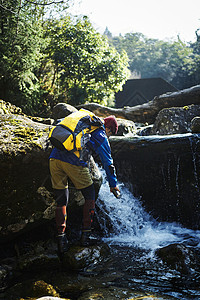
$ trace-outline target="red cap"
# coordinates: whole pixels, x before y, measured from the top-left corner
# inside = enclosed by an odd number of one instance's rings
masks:
[[[117,121],[114,115],[110,115],[112,116],[109,116],[104,119],[104,123],[105,127],[107,127],[111,130],[112,134],[116,134],[118,130],[118,126]]]

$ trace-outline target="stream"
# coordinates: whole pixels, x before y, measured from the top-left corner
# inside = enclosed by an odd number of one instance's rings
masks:
[[[122,288],[127,287],[160,294],[163,296],[173,297],[169,299],[200,299],[200,270],[198,265],[192,266],[187,274],[182,274],[179,270],[171,269],[156,256],[155,251],[160,248],[172,244],[177,243],[185,246],[195,252],[199,258],[200,248],[200,231],[196,231],[184,228],[180,225],[175,223],[170,223],[158,222],[147,213],[142,206],[140,200],[135,198],[128,187],[121,183],[119,185],[121,192],[121,198],[116,198],[109,192],[109,187],[105,179],[105,174],[103,174],[104,182],[101,187],[100,194],[96,204],[97,208],[97,217],[104,235],[103,241],[110,246],[112,253],[112,258],[107,269],[108,272],[121,272],[121,276],[111,283]],[[98,214],[99,209],[102,214]]]
[[[13,268],[8,288],[2,287],[0,291],[0,300],[36,299],[40,298],[31,298],[33,289],[29,287],[30,282],[45,282],[57,288],[61,298],[76,300],[98,300],[102,299],[111,300],[155,299],[160,300],[200,300],[200,231],[184,228],[179,224],[174,223],[158,222],[143,208],[141,199],[134,198],[131,187],[119,182],[122,198],[116,198],[111,194],[106,178],[105,172],[101,170],[103,181],[96,204],[96,220],[99,226],[97,236],[101,231],[101,238],[100,249],[97,244],[92,252],[92,263],[81,268],[71,270],[68,264],[66,269],[59,263],[55,246],[51,241],[37,241],[37,233],[35,243],[29,245],[26,240],[15,246],[14,250],[18,252],[19,265],[24,262],[24,268],[20,269]],[[180,269],[179,261],[183,258],[179,253],[175,253],[175,265],[173,266],[164,261],[157,255],[157,251],[174,244],[184,246],[186,255],[184,259],[184,269]],[[72,261],[76,257],[79,262],[83,256],[89,257],[90,250],[86,248],[76,248],[72,248]],[[9,252],[4,263],[16,262],[15,257],[10,257]],[[48,286],[43,293],[39,287],[38,296],[46,295],[49,290]],[[28,257],[22,254],[27,250]],[[173,248],[169,252],[173,254]],[[2,268],[2,272],[6,270]]]

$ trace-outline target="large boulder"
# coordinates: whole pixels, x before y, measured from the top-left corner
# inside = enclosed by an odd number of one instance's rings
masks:
[[[174,243],[158,249],[156,251],[156,255],[165,263],[171,268],[181,272],[183,274],[187,274],[192,273],[197,261],[197,257],[196,256],[190,248],[185,246],[185,245]]]
[[[49,190],[49,186],[48,157],[49,153],[46,149],[47,145],[47,137],[49,130],[49,126],[39,123],[34,122],[25,116],[21,115],[5,114],[0,116],[0,124],[1,128],[0,137],[0,164],[1,168],[0,181],[1,188],[0,197],[0,204],[1,218],[0,233],[1,237],[5,237],[12,233],[16,233],[28,226],[33,224],[40,219],[51,219],[53,216],[53,208],[55,204],[52,196]]]
[[[156,136],[141,137],[137,136],[133,137],[111,137],[110,140],[114,162],[119,180],[132,185],[132,190],[135,196],[141,199],[143,205],[152,216],[161,221],[177,222],[188,228],[200,229],[200,209],[199,205],[200,191],[200,163],[200,134],[189,134],[182,135]]]
[[[55,105],[52,110],[52,118],[56,121],[58,119],[64,118],[65,117],[72,113],[77,111],[78,110],[74,107],[68,104],[64,103],[59,103]]]
[[[55,203],[51,183],[48,164],[48,158],[52,148],[48,143],[48,134],[51,126],[39,122],[35,122],[23,114],[14,114],[6,112],[0,115],[0,166],[1,170],[0,179],[0,236],[2,241],[12,238],[18,234],[41,225],[54,219]],[[69,209],[71,217],[69,221],[76,223],[81,224],[82,207],[84,199],[81,193],[75,189],[70,182],[70,202]],[[90,164],[92,177],[95,184],[97,195],[101,184],[101,174],[92,158]],[[9,104],[7,106],[11,108]]]
[[[161,135],[180,134],[191,132],[192,120],[196,117],[200,115],[200,105],[191,105],[187,106],[181,107],[166,108],[161,110],[158,114],[156,118],[156,120],[151,130],[151,134]]]

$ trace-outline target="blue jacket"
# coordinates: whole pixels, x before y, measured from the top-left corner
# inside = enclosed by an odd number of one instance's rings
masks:
[[[105,169],[107,177],[109,184],[110,187],[116,187],[117,183],[117,180],[115,170],[113,166],[113,158],[112,160],[110,145],[107,136],[105,132],[106,131],[101,128],[99,128],[91,133],[91,137],[89,142],[86,145],[87,149],[91,151],[92,150],[99,155],[100,158],[104,169]],[[67,162],[73,165],[82,166],[84,167],[88,164],[84,161],[79,159],[76,155],[71,152],[66,151],[62,151],[56,148],[54,148],[51,153],[50,158],[53,158],[58,159],[62,161]]]

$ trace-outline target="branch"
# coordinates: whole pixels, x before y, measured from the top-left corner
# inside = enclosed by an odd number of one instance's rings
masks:
[[[40,3],[32,1],[26,0],[28,3],[36,5],[40,5],[44,6],[48,5],[55,4],[63,3],[64,1],[63,0],[59,1],[53,1],[49,3],[43,4],[45,3]]]
[[[0,6],[1,8],[14,14],[18,14],[16,12],[12,11],[12,10],[7,8],[0,4]]]
[[[63,0],[57,1],[53,1],[49,3],[43,4],[45,3],[40,3],[28,0],[25,1],[31,4],[38,5],[47,6],[45,5],[57,4],[62,3],[65,1]],[[0,8],[1,8],[14,14],[18,14],[17,13],[10,9],[5,7],[1,4],[0,3]]]

